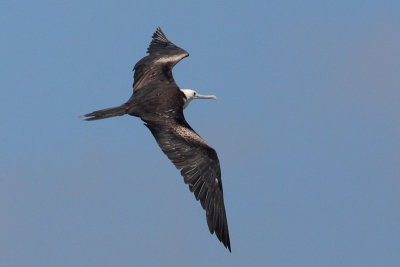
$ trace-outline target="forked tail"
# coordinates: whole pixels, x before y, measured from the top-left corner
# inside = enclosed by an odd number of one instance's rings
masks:
[[[104,109],[96,111],[80,116],[79,117],[81,118],[86,117],[85,120],[88,121],[103,119],[112,117],[117,116],[121,116],[127,114],[127,112],[126,105],[121,105],[121,106]]]

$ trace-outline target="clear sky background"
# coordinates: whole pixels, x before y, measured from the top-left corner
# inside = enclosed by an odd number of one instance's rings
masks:
[[[0,7],[0,266],[307,266],[400,266],[400,1],[47,1],[3,1]],[[143,56],[157,26],[161,26],[169,39],[191,54],[174,68],[175,79],[182,88],[192,88],[200,93],[218,95],[218,101],[194,100],[184,114],[191,126],[217,150],[221,163],[226,206],[233,253],[228,252],[217,239],[209,234],[204,212],[175,168],[158,147],[153,137],[139,119],[128,116],[93,122],[82,122],[77,116],[91,111],[121,104],[132,94],[132,67]]]

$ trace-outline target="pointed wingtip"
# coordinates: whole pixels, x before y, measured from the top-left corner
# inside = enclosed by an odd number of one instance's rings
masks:
[[[228,252],[232,253],[231,248],[231,246],[229,234],[228,232],[227,235],[225,239],[220,241],[224,244],[224,246],[230,251]]]
[[[153,38],[157,35],[161,33],[163,33],[163,32],[160,26],[157,26],[156,31],[153,33],[152,38]]]
[[[153,41],[155,40],[163,42],[170,42],[163,31],[162,30],[160,26],[158,26],[152,37]]]
[[[166,36],[162,30],[160,26],[158,26],[152,36],[152,40],[147,50],[147,53],[151,54],[150,53],[158,51],[161,49],[165,49],[167,47],[175,47],[175,46]]]
[[[231,253],[232,253],[231,248],[230,240],[229,235],[228,233],[227,239],[223,241],[221,239],[221,241],[224,245],[229,251]]]

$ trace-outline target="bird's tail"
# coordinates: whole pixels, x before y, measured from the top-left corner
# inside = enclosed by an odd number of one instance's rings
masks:
[[[80,116],[78,117],[83,118],[85,118],[86,121],[89,121],[103,119],[112,117],[117,116],[121,116],[127,114],[127,110],[126,105],[122,105],[120,106],[114,107],[100,110],[96,111]]]

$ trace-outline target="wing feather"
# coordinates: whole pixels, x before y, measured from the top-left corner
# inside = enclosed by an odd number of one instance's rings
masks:
[[[211,234],[215,233],[218,239],[231,251],[229,233],[223,196],[223,191],[221,177],[221,172],[218,157],[214,149],[207,144],[196,132],[194,132],[186,122],[182,123],[171,120],[160,122],[161,121],[154,122],[146,121],[146,125],[151,131],[160,147],[177,168],[181,170],[181,174],[184,178],[184,182],[189,185],[190,191],[194,193],[196,200],[200,200],[201,206],[205,209],[206,213],[207,223]]]
[[[164,49],[172,48],[176,47],[172,42],[168,40],[168,39],[160,27],[158,27],[154,33],[152,37],[152,40],[147,50],[147,53],[151,54],[154,53],[163,52],[166,50]]]
[[[177,46],[170,41],[168,39],[159,26],[156,31],[152,36],[152,40],[147,50],[148,55],[137,62],[133,69],[135,71],[134,76],[134,81],[133,86],[134,92],[142,88],[151,82],[157,81],[157,82],[166,80],[169,82],[173,82],[172,69],[180,60],[189,55],[185,50]]]

